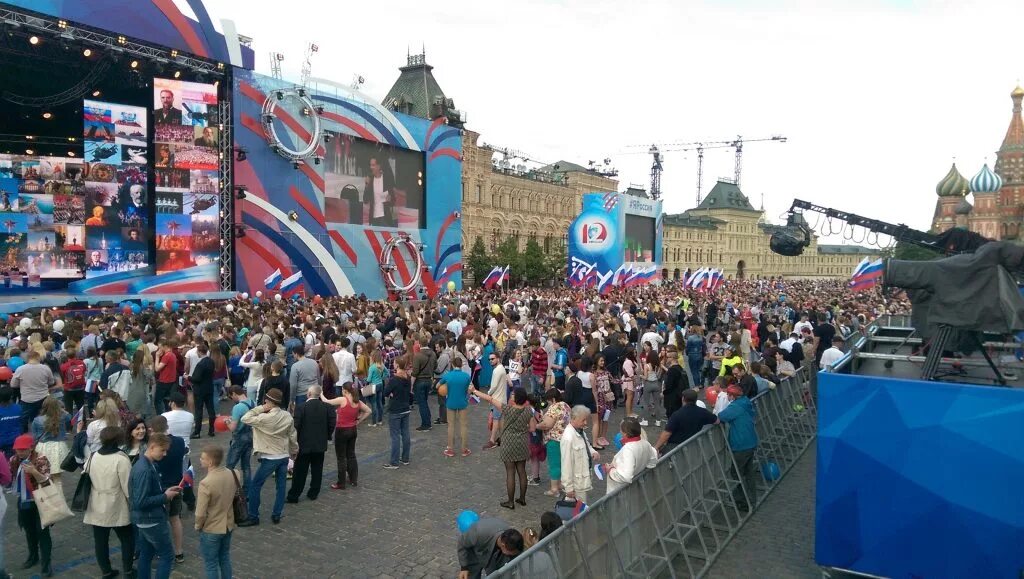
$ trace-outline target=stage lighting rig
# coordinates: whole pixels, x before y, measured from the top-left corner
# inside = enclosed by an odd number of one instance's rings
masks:
[[[322,135],[322,140],[325,144],[330,142],[331,138],[331,137],[330,133],[326,132],[325,131]]]
[[[235,147],[236,160],[240,162],[247,160],[247,149],[243,147],[237,146],[239,147]]]
[[[87,58],[91,56],[92,54],[92,50],[89,48],[87,48],[83,50],[83,56]]]
[[[314,164],[315,165],[320,165],[321,163],[322,158],[318,156],[317,156],[313,158]]]
[[[246,236],[247,226],[243,224],[234,224],[234,234],[236,238],[242,238]]]
[[[236,198],[240,200],[244,200],[247,196],[247,187],[244,185],[236,185],[235,188],[236,194]]]
[[[299,217],[297,212],[293,210],[288,213],[289,220],[293,221],[297,221]]]
[[[179,51],[176,49],[172,49],[170,53],[170,55],[171,57],[176,59],[179,55]]]

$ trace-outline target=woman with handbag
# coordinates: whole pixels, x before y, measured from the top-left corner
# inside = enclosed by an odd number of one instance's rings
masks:
[[[42,484],[50,481],[50,464],[46,457],[35,452],[35,445],[31,434],[22,434],[13,443],[15,454],[10,461],[10,471],[16,472],[15,487],[18,499],[18,524],[25,534],[28,548],[28,558],[22,565],[22,569],[30,569],[41,562],[41,575],[45,577],[53,576],[51,565],[52,542],[49,527],[42,527],[39,509],[34,499],[34,494]]]
[[[321,401],[336,407],[335,449],[337,462],[337,482],[331,484],[331,488],[335,490],[344,490],[346,486],[346,475],[349,483],[353,486],[357,486],[358,480],[358,465],[355,453],[355,446],[357,435],[357,425],[371,415],[371,410],[366,404],[359,400],[359,391],[352,385],[342,387],[342,396],[334,399],[329,399],[321,393]]]
[[[71,428],[70,416],[65,410],[61,401],[51,396],[47,396],[42,402],[40,415],[33,419],[31,431],[36,444],[36,453],[47,458],[51,466],[51,477],[58,481],[62,471],[60,467],[70,451],[67,441],[68,432]]]
[[[502,415],[502,425],[499,435],[500,457],[505,466],[506,474],[506,488],[508,500],[499,504],[504,508],[515,509],[515,503],[526,506],[525,496],[528,484],[526,469],[526,462],[529,457],[528,433],[536,429],[536,420],[533,409],[527,404],[528,397],[525,389],[520,387],[513,390],[513,395],[505,405],[499,397],[494,397],[471,388],[470,393],[495,406]],[[517,474],[519,479],[519,498],[514,500],[515,484]]]
[[[112,568],[109,553],[109,540],[111,530],[117,535],[121,548],[122,570],[127,578],[133,573],[134,543],[134,531],[130,522],[129,497],[129,481],[131,462],[127,454],[120,449],[125,433],[119,426],[109,426],[102,429],[99,436],[101,444],[100,448],[92,454],[85,464],[79,486],[87,481],[91,487],[88,492],[88,500],[84,516],[84,524],[92,526],[96,559],[104,578],[116,577],[119,573]]]

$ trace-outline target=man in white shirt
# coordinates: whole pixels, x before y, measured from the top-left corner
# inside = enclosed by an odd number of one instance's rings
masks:
[[[462,325],[459,320],[456,316],[452,316],[451,321],[447,324],[446,329],[453,334],[456,339],[458,339],[462,333],[463,329]]]
[[[845,356],[845,354],[841,348],[845,340],[841,336],[837,335],[832,338],[832,346],[824,351],[821,356],[820,365],[820,370],[827,370]]]
[[[779,347],[787,352],[792,352],[792,348],[794,345],[799,343],[798,334],[794,332],[790,334],[790,336],[783,340],[779,345]]]
[[[370,158],[370,174],[366,178],[366,185],[364,189],[363,202],[370,204],[370,214],[371,220],[370,225],[387,227],[394,226],[393,220],[389,214],[392,202],[391,196],[394,178],[390,173],[384,170],[385,159],[379,159],[375,156]]]
[[[803,329],[805,327],[813,331],[813,327],[811,323],[808,319],[808,315],[806,313],[801,316],[801,320],[795,324],[794,328],[794,332],[798,334],[802,333]]]
[[[649,328],[641,337],[641,348],[643,343],[649,343],[655,352],[659,351],[660,345],[664,343],[664,339],[661,335]]]
[[[170,406],[171,410],[161,415],[167,420],[168,426],[168,432],[183,439],[187,448],[189,447],[190,439],[193,432],[195,418],[192,413],[184,409],[185,403],[185,397],[179,392],[173,392],[169,398]]]
[[[350,341],[347,337],[340,338],[340,349],[332,354],[333,359],[339,370],[339,378],[335,386],[343,386],[345,383],[353,381],[356,368],[355,358],[352,352],[349,351]]]

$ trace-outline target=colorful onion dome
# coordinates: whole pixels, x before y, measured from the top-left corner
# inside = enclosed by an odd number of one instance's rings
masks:
[[[954,210],[954,213],[958,215],[967,215],[971,213],[973,207],[969,201],[964,197],[957,206]]]
[[[954,162],[946,176],[936,185],[936,192],[939,197],[946,197],[963,196],[967,194],[970,188],[970,184],[967,179],[962,176],[957,169]]]
[[[970,181],[970,188],[973,193],[993,193],[998,192],[1001,188],[1003,183],[1002,178],[990,169],[986,163],[983,167]]]

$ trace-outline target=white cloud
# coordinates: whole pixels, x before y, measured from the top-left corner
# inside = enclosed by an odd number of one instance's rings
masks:
[[[387,3],[349,3],[206,0],[213,16],[235,19],[240,33],[254,37],[258,69],[267,72],[269,51],[285,52],[285,76],[298,79],[306,44],[316,42],[320,48],[313,61],[313,75],[348,83],[356,72],[366,77],[365,91],[380,98],[391,87],[408,49],[415,53],[424,44],[438,82],[487,142],[523,150],[544,161],[614,158],[623,184],[649,182],[649,156],[623,154],[629,145],[783,134],[788,143],[751,143],[745,148],[742,187],[756,206],[763,192],[768,217],[776,220],[795,197],[872,217],[926,229],[933,213],[935,185],[954,158],[969,179],[986,159],[992,164],[1010,118],[1009,92],[1022,74],[1019,23],[1024,20],[1024,2],[829,2],[797,1],[771,3],[590,0],[426,3],[398,0]],[[693,206],[696,177],[696,153],[668,153],[663,181],[667,210],[675,212]],[[705,192],[718,176],[733,175],[733,157],[729,150],[714,150],[705,156]]]

